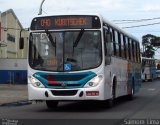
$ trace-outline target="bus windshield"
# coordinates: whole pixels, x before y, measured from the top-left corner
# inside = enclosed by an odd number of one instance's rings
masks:
[[[67,71],[77,71],[90,69],[98,67],[101,64],[102,60],[102,50],[101,35],[100,31],[91,30],[89,31],[82,29],[84,30],[66,31],[61,31],[55,32],[51,31],[41,32],[34,32],[30,34],[29,43],[30,41],[29,48],[29,64],[32,68],[37,70],[54,71],[62,71],[60,72]]]

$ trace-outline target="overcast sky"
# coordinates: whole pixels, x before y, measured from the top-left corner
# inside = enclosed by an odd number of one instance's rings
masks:
[[[114,20],[135,20],[153,18],[160,18],[160,0],[45,0],[45,2],[43,6],[43,14],[47,14],[68,13],[75,13],[79,12],[84,13],[98,13],[102,15],[107,19],[112,22]],[[3,12],[7,10],[8,9],[12,8],[16,14],[24,28],[26,28],[30,26],[31,19],[35,16],[37,16],[39,9],[40,4],[42,0],[0,0],[0,11]],[[150,26],[133,28],[125,29],[124,30],[135,36],[140,40],[143,35],[147,34],[151,34],[155,35],[160,36],[160,24],[156,24],[158,25],[152,25]],[[134,23],[116,24],[120,27],[124,27],[142,25],[156,23],[160,23],[160,19],[156,19],[154,20],[147,21],[136,23],[138,22]],[[120,23],[118,22],[113,22],[116,23]]]

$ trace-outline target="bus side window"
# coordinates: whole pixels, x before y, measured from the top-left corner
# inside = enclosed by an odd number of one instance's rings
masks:
[[[136,64],[138,62],[137,57],[137,47],[136,49],[137,45],[137,41],[134,41],[134,48],[135,60]]]
[[[113,28],[112,32],[113,40],[113,49],[114,51],[113,50],[114,53],[112,54],[116,56],[117,50],[116,52],[116,47],[115,36],[115,32]]]
[[[111,42],[113,42],[113,28],[112,30],[111,26],[109,30],[111,31],[109,31],[111,36]]]
[[[131,50],[130,39],[128,37],[128,52],[129,60],[131,60]]]
[[[113,42],[113,30],[110,26],[109,28],[109,32],[110,36],[111,40],[110,38],[111,42],[110,40],[111,44],[111,55],[113,55],[114,51],[112,44]]]
[[[132,47],[132,61],[135,62],[135,52],[134,41],[132,39],[131,43]]]
[[[103,30],[104,34],[104,46],[105,56],[107,53],[107,41],[108,43],[107,39],[107,35],[109,31],[109,27],[105,27]],[[106,30],[106,28],[107,28],[107,29]]]
[[[124,58],[127,59],[127,49],[125,36],[123,34],[123,40],[124,52]]]
[[[119,52],[119,57],[122,57],[122,53],[121,40],[121,35],[118,31],[118,40]]]
[[[114,31],[115,36],[115,40],[116,52],[116,56],[119,56],[119,47],[118,36],[118,32],[116,31]]]
[[[106,45],[107,41],[106,37],[107,31],[104,27],[103,31],[104,35],[104,51],[106,56],[107,50]]]
[[[133,50],[132,43],[132,39],[130,39],[129,43],[130,41],[130,55],[131,57],[130,59],[133,63]]]
[[[128,40],[128,37],[126,35],[125,39],[126,43],[126,56],[127,58],[125,59],[129,60],[129,54],[128,47],[129,49],[128,42],[129,44]]]
[[[121,44],[121,57],[124,58],[125,58],[124,45],[124,40],[123,42],[124,38],[123,40],[123,34],[120,34]]]

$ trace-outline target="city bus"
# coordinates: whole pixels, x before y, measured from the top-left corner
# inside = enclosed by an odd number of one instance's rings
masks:
[[[141,69],[140,48],[138,40],[134,36],[130,35],[108,21],[101,16],[96,14],[90,15],[83,14],[81,15],[77,14],[75,15],[62,15],[40,16],[34,18],[31,23],[29,38],[28,65],[28,90],[29,100],[38,101],[45,101],[48,108],[51,109],[57,108],[60,101],[86,101],[109,102],[103,104],[109,104],[111,107],[114,103],[115,99],[121,96],[127,96],[130,100],[136,92],[138,92],[141,85]]]
[[[150,58],[142,57],[142,80],[145,81],[151,81],[157,78],[156,70],[156,66],[155,59]]]
[[[157,69],[156,70],[157,78],[160,78],[160,61],[158,60],[156,60],[156,65]]]

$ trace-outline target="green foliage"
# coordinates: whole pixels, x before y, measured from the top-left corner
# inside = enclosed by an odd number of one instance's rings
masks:
[[[156,47],[157,47],[157,44],[156,45],[155,47],[155,45],[155,43],[157,43],[160,41],[160,37],[154,36],[156,35],[146,34],[148,35],[144,35],[142,38],[143,51],[142,54],[143,57],[153,58],[155,54],[155,50],[156,52],[155,48]]]
[[[156,38],[152,41],[152,45],[155,47],[160,47],[160,37],[154,37]]]
[[[154,40],[155,40],[156,36],[149,34],[145,35],[142,37],[142,45],[145,46],[151,46],[151,42],[152,44]]]

